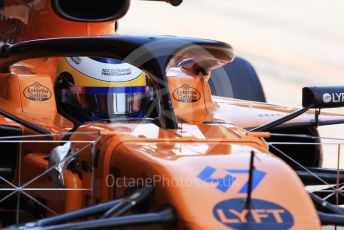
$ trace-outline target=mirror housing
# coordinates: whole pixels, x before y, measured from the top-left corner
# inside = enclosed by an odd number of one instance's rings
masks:
[[[51,0],[51,4],[53,9],[58,16],[65,19],[70,21],[85,22],[100,22],[117,20],[124,16],[128,12],[130,5],[130,0],[100,0],[96,1],[90,0]]]
[[[307,87],[303,88],[302,103],[303,107],[318,108],[320,109],[325,108],[331,108],[344,107],[344,86],[333,86],[331,87]]]
[[[182,0],[145,0],[148,1],[163,1],[172,5],[173,6],[178,6],[184,1]]]

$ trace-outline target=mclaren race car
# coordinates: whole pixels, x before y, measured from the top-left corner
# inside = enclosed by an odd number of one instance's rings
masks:
[[[307,87],[303,89],[302,108],[298,109],[266,104],[263,92],[256,74],[245,77],[244,71],[232,71],[237,68],[251,69],[251,65],[241,58],[235,61],[233,49],[228,43],[203,39],[163,36],[116,35],[116,22],[129,10],[130,0],[83,0],[0,0],[0,147],[0,227],[7,229],[110,229],[114,228],[175,229],[321,229],[323,225],[344,225],[343,192],[344,173],[339,167],[332,169],[322,168],[322,144],[338,144],[338,160],[343,139],[321,138],[316,127],[344,123],[344,115],[321,112],[324,108],[344,107],[344,87]],[[241,76],[243,80],[250,78],[246,86],[240,86],[237,81]],[[177,0],[164,0],[176,6],[182,2]]]

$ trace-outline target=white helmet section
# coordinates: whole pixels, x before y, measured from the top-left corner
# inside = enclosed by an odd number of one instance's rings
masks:
[[[69,65],[82,74],[99,81],[110,82],[125,82],[132,81],[141,76],[143,71],[136,67],[127,63],[123,63],[122,61],[114,59],[109,59],[114,61],[111,63],[102,62],[98,60],[87,57],[67,57],[66,60]]]

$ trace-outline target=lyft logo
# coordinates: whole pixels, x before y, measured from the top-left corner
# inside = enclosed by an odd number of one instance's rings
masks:
[[[238,178],[239,175],[246,175],[246,180],[241,188],[240,187],[239,193],[244,194],[246,194],[248,190],[249,169],[231,169],[217,170],[217,169],[210,166],[206,166],[197,176],[197,178],[207,183],[216,184],[216,189],[224,193],[227,192],[234,183]],[[253,176],[252,191],[256,190],[255,189],[263,179],[265,177],[266,173],[262,171],[257,170],[253,170]],[[216,177],[216,173],[219,171],[223,171],[227,174],[221,177]]]
[[[213,212],[214,217],[220,222],[230,228],[235,229],[247,229],[247,228],[256,230],[269,229],[279,229],[283,230],[288,229],[293,226],[294,222],[293,216],[291,214],[288,210],[280,205],[268,201],[256,199],[251,199],[251,207],[253,208],[247,209],[245,206],[245,198],[237,198],[223,201],[219,203],[214,207]]]
[[[336,103],[343,103],[344,101],[344,93],[336,93],[328,94],[330,93],[326,93],[324,94],[323,95],[323,101],[326,103],[331,103],[329,102]]]

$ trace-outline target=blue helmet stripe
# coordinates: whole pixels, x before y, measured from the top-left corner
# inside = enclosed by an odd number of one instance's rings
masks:
[[[89,57],[90,59],[100,62],[110,64],[122,64],[123,62],[121,60],[110,58],[94,57]]]
[[[139,86],[135,87],[85,87],[84,90],[85,94],[107,94],[122,93],[126,94],[137,93],[145,93],[146,91],[146,87],[144,86]]]

